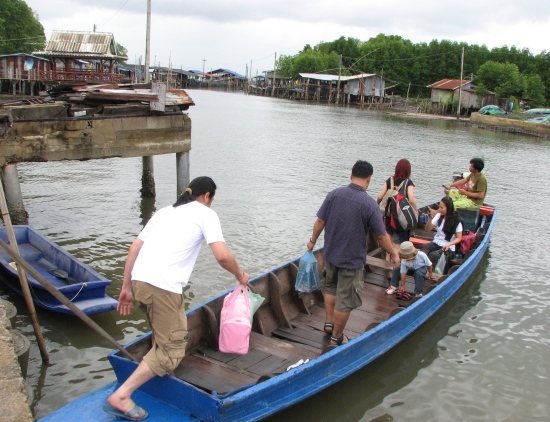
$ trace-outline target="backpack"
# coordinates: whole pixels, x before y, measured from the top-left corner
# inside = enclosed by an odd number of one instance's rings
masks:
[[[403,186],[406,181],[407,183],[407,179],[402,182],[399,186],[395,186],[394,183],[394,178],[390,176],[390,187],[386,192],[383,197],[379,205],[380,210],[382,213],[384,217],[390,217],[389,211],[387,207],[388,200],[390,197],[394,197]]]
[[[410,230],[416,226],[418,222],[416,212],[408,200],[406,195],[408,182],[408,178],[404,183],[404,186],[398,190],[396,195],[388,198],[386,209],[386,214],[389,209],[390,226],[393,230],[402,231]]]
[[[468,230],[464,230],[462,236],[461,242],[458,246],[457,248],[457,252],[464,254],[469,251],[476,240],[476,236],[474,232]]]

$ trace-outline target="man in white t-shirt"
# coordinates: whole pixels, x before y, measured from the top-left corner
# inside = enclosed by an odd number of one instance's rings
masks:
[[[187,323],[182,292],[189,280],[203,241],[209,245],[216,259],[221,266],[235,276],[239,283],[246,285],[250,277],[239,265],[225,244],[218,216],[210,207],[214,198],[216,186],[211,178],[203,176],[195,178],[173,206],[166,207],[156,212],[130,247],[124,270],[124,277],[117,309],[123,317],[129,315],[133,307],[133,289],[137,303],[146,315],[152,331],[152,347],[134,372],[108,399],[104,411],[115,416],[133,420],[143,420],[148,416],[147,412],[132,401],[131,394],[138,388],[156,375],[161,376],[171,374],[184,357],[187,340]]]

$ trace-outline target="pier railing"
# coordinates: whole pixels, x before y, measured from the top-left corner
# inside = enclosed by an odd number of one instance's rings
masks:
[[[0,79],[34,81],[39,81],[44,82],[48,81],[63,82],[86,82],[90,81],[99,82],[120,82],[125,79],[125,75],[105,72],[88,71],[84,70],[74,71],[45,71],[36,69],[26,70],[7,68],[9,69],[0,69]]]

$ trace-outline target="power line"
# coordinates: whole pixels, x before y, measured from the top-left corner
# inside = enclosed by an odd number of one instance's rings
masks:
[[[97,26],[97,28],[99,28],[103,26],[109,22],[126,4],[128,1],[129,0],[125,0],[117,10],[116,10],[112,16],[107,19],[107,21],[106,21],[100,25]]]
[[[44,38],[45,40],[45,36],[41,35],[42,36],[29,37],[25,38],[11,39],[6,39],[0,40],[0,42],[8,42],[24,40],[29,40],[33,39]]]

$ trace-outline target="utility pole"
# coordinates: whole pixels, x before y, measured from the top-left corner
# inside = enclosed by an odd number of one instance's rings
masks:
[[[272,91],[271,96],[273,97],[274,96],[275,88],[276,70],[276,51],[275,54],[274,66],[273,73],[273,80]]]
[[[462,47],[461,67],[460,79],[459,86],[459,100],[457,114],[457,119],[460,119],[461,109],[461,103],[462,83],[463,75],[464,55],[464,47]]]
[[[150,36],[151,14],[151,0],[147,0],[147,17],[146,34],[146,38],[145,61],[145,68],[144,70],[145,78],[144,82],[149,84],[150,80],[149,70],[150,62]]]
[[[93,31],[95,34],[96,31],[96,27],[97,29],[96,24],[94,24],[93,27]]]
[[[203,57],[203,64],[202,79],[204,79],[204,82],[206,82],[205,71],[205,62],[206,60],[204,56]]]
[[[337,89],[336,104],[340,103],[339,102],[340,96],[340,81],[341,77],[342,61],[342,54],[340,54],[339,69],[338,81],[337,85]]]
[[[156,193],[154,177],[154,167],[153,156],[142,156],[142,187],[141,189],[142,197],[155,197]],[[149,70],[150,64],[150,38],[151,16],[151,0],[147,0],[147,13],[146,36],[145,66],[145,84],[149,84],[150,80]]]

